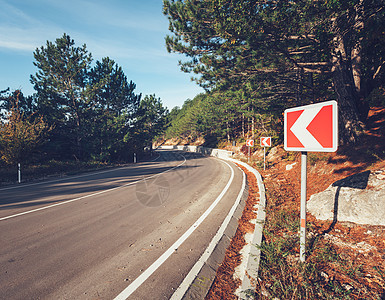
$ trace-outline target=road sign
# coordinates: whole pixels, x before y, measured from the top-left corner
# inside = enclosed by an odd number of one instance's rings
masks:
[[[284,113],[284,147],[286,151],[335,152],[338,147],[338,108],[337,103],[335,100],[304,106],[288,109]]]
[[[260,146],[264,148],[264,170],[266,170],[266,147],[271,147],[271,137],[261,137],[260,140]]]
[[[305,263],[306,243],[306,224],[307,172],[307,152],[336,152],[338,145],[338,107],[336,101],[328,101],[321,103],[298,107],[285,110],[284,115],[284,148],[288,151],[301,151],[301,179],[300,220],[300,261]]]
[[[246,141],[246,146],[249,147],[254,147],[254,140],[250,139]]]
[[[271,137],[261,137],[260,140],[260,146],[263,147],[271,147]]]

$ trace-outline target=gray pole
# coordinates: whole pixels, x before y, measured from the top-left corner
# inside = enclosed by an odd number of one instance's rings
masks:
[[[136,153],[134,153],[134,163],[136,163],[137,162]]]
[[[266,168],[266,147],[264,147],[264,171]]]
[[[21,183],[21,165],[22,164],[18,163],[18,183]]]
[[[301,198],[300,221],[300,260],[301,262],[305,262],[306,240],[306,206],[307,190],[306,192],[307,186],[307,152],[302,152],[301,157]]]

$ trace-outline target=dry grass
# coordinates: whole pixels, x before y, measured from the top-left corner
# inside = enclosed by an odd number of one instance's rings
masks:
[[[320,221],[309,215],[307,225],[309,234],[306,247],[306,263],[299,263],[299,238],[300,180],[300,165],[298,155],[287,155],[271,163],[266,171],[259,170],[263,176],[267,194],[267,217],[264,229],[264,238],[261,248],[262,254],[259,272],[259,285],[255,292],[256,299],[385,299],[385,226],[370,226],[328,221]],[[385,108],[375,108],[370,111],[367,129],[360,143],[354,147],[340,147],[336,154],[311,154],[308,170],[308,196],[323,191],[331,184],[345,177],[367,170],[385,169]],[[216,281],[207,299],[232,299],[237,283],[231,281],[233,270],[237,264],[237,249],[243,245],[244,241],[238,234],[243,235],[240,229],[230,247],[221,268],[218,269]],[[248,222],[247,218],[242,218],[239,228],[244,228]],[[296,161],[298,163],[288,172],[285,167]],[[252,193],[256,193],[254,184],[251,180]],[[257,168],[261,166],[257,162],[253,165]]]

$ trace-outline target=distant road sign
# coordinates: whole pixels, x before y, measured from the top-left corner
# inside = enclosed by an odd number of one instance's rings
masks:
[[[284,113],[284,148],[288,151],[300,151],[323,152],[335,152],[338,147],[338,108],[337,103],[335,100],[304,106],[288,109]]]
[[[271,147],[271,137],[261,137],[260,140],[260,146],[263,147]]]
[[[254,147],[254,140],[250,139],[246,141],[246,146],[249,147]]]

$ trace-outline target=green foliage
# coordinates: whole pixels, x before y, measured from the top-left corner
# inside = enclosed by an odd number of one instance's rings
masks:
[[[282,137],[280,134],[281,128],[280,124],[281,120],[276,114],[266,111],[256,106],[257,101],[248,98],[248,94],[243,91],[228,91],[224,92],[220,91],[197,95],[193,100],[187,100],[181,108],[174,108],[170,113],[166,132],[165,133],[165,138],[182,138],[186,140],[194,140],[198,138],[204,138],[206,146],[213,147],[217,146],[219,142],[224,141],[229,144],[233,141],[237,141],[245,140],[247,134],[253,135],[256,140],[261,136],[271,136],[275,142],[281,141]]]
[[[34,53],[35,60],[34,65],[39,69],[35,75],[31,75],[31,82],[37,92],[37,100],[38,108],[50,124],[55,124],[57,129],[55,134],[66,135],[67,143],[75,146],[75,155],[81,160],[84,150],[83,142],[86,131],[85,122],[87,113],[91,108],[91,104],[86,94],[87,90],[87,78],[92,60],[91,54],[88,53],[85,43],[82,47],[76,47],[74,41],[66,33],[60,38],[56,39],[55,43],[47,41],[46,45],[36,49]]]
[[[345,141],[356,141],[361,128],[360,118],[366,118],[365,109],[366,103],[362,100],[375,88],[383,85],[385,72],[383,67],[385,43],[383,28],[384,20],[384,0],[376,1],[369,0],[359,1],[311,1],[305,0],[268,2],[241,0],[206,0],[202,1],[190,0],[180,1],[164,0],[164,14],[168,16],[171,34],[165,38],[168,51],[185,54],[188,60],[180,63],[182,71],[197,73],[196,82],[213,92],[212,96],[219,92],[225,109],[226,127],[221,129],[228,135],[228,123],[233,119],[231,105],[223,102],[229,92],[240,97],[231,97],[231,101],[234,105],[241,104],[246,106],[249,113],[263,115],[267,113],[278,115],[285,108],[323,101],[332,97],[338,100],[340,109],[341,131],[340,137]]]
[[[295,161],[299,154],[298,152],[291,151],[287,151],[289,152],[286,152],[286,156],[282,157],[288,161]]]
[[[153,140],[157,138],[160,134],[164,132],[165,126],[166,125],[167,109],[163,105],[160,98],[156,98],[155,93],[154,95],[146,96],[140,102],[139,107],[135,115],[134,123],[132,125],[132,129],[124,138],[125,142],[130,140],[133,142],[139,143],[141,145],[151,146]]]
[[[326,153],[315,153],[311,152],[309,153],[308,154],[308,158],[309,164],[313,166],[314,165],[318,162],[323,161],[328,161],[328,160],[330,156]]]
[[[173,138],[177,137],[184,138],[190,138],[188,137],[196,138],[204,133],[206,129],[206,125],[205,121],[207,118],[204,114],[203,104],[207,96],[203,94],[197,95],[193,100],[187,99],[184,103],[181,109],[177,107],[172,110],[168,116],[167,129],[165,132],[165,138]]]
[[[327,265],[333,263],[343,268],[345,261],[341,260],[332,245],[320,241],[313,246],[313,252],[311,256],[305,264],[299,264],[296,260],[296,254],[294,250],[298,245],[298,236],[293,236],[277,237],[271,242],[263,242],[261,247],[262,257],[260,268],[261,285],[264,286],[265,295],[268,294],[270,299],[276,297],[283,299],[353,299],[350,295],[350,291],[343,287],[339,281],[331,279],[324,280],[327,275],[324,270]],[[354,278],[354,274],[347,273],[347,275]]]
[[[96,160],[106,162],[131,161],[134,152],[140,157],[144,151],[144,147],[150,145],[153,139],[164,130],[167,111],[163,106],[160,99],[152,95],[141,100],[141,94],[135,94],[136,84],[128,80],[121,67],[108,57],[94,63],[86,45],[76,46],[75,41],[66,34],[52,42],[47,41],[46,45],[36,49],[34,53],[35,65],[39,71],[30,77],[37,94],[26,98],[19,90],[12,93],[8,90],[0,91],[0,107],[3,120],[10,119],[2,124],[1,133],[2,142],[1,147],[3,161],[13,163],[30,154],[34,149],[44,153],[44,157],[32,157],[37,161],[41,159],[46,161],[50,159],[63,160],[75,159],[79,161]],[[16,101],[18,109],[14,110]]]
[[[88,147],[87,152],[90,153],[92,158],[104,161],[128,160],[132,155],[134,142],[131,146],[124,141],[125,134],[130,131],[130,127],[138,110],[141,96],[134,93],[136,86],[132,81],[128,81],[121,67],[117,65],[114,61],[107,57],[102,59],[102,62],[97,61],[95,67],[92,68],[89,75],[90,81],[87,92],[88,97],[92,103],[92,109],[88,111],[87,115],[86,126],[88,129],[86,139]],[[143,145],[138,142],[138,146]]]
[[[44,147],[49,157],[60,159],[76,158],[82,160],[94,159],[102,161],[124,161],[131,160],[133,151],[139,155],[143,152],[143,148],[158,134],[162,127],[163,116],[166,112],[162,107],[160,101],[153,96],[147,97],[141,101],[141,94],[135,94],[136,85],[132,81],[128,81],[121,67],[108,57],[98,61],[92,66],[93,60],[85,45],[78,47],[69,35],[65,34],[54,42],[47,41],[46,45],[39,48],[34,52],[35,64],[39,71],[30,77],[36,91],[36,106],[47,122],[55,127],[50,137],[50,143]]]
[[[10,111],[15,108],[22,113],[26,117],[34,115],[36,111],[36,100],[34,96],[29,96],[25,97],[21,90],[16,90],[12,92],[8,89],[0,92],[0,116],[4,119],[6,119]]]
[[[47,141],[47,135],[52,129],[43,119],[42,117],[26,116],[20,109],[18,105],[18,96],[17,96],[13,107],[9,110],[5,120],[0,123],[0,159],[7,164],[14,164],[28,162],[32,157],[37,148]]]

